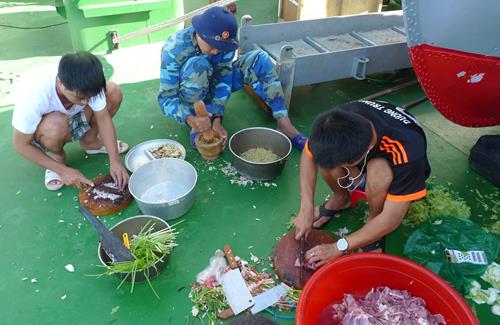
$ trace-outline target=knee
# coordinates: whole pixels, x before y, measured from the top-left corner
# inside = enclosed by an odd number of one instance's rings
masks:
[[[256,61],[263,62],[272,62],[268,53],[262,50],[254,50],[247,52],[242,55],[238,58],[238,61],[243,62],[258,62]]]
[[[51,146],[54,144],[64,143],[65,139],[69,136],[69,118],[65,115],[61,113],[50,113],[45,116],[39,126],[36,133],[38,133],[38,138],[42,144],[49,148]]]
[[[342,177],[346,175],[346,170],[342,167],[336,167],[332,169],[325,168],[319,167],[319,172],[320,174],[327,183],[331,186],[330,184],[334,184],[333,185],[337,184],[337,180]]]
[[[106,85],[106,98],[108,109],[112,115],[117,112],[121,104],[123,97],[122,91],[121,90],[119,86],[113,82],[108,81]]]
[[[255,50],[256,54],[256,60],[260,62],[271,63],[273,63],[272,62],[268,53],[262,50]]]
[[[367,181],[366,183],[367,191],[371,191],[374,193],[387,192],[393,180],[393,174],[391,169],[387,162],[383,159],[372,159],[367,166]]]
[[[260,50],[256,50],[256,51],[249,52],[250,55],[254,57],[253,62],[254,62],[253,67],[254,68],[257,75],[273,73],[275,70],[273,62],[270,57],[269,54],[264,51]]]

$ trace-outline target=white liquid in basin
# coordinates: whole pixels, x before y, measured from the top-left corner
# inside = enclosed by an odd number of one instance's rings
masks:
[[[166,202],[177,199],[186,194],[188,190],[187,186],[178,182],[167,181],[156,184],[150,188],[141,196],[141,200],[147,202],[156,202],[154,203]]]

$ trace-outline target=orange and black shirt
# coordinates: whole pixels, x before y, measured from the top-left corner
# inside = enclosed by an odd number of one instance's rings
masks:
[[[373,123],[377,134],[377,143],[371,150],[367,159],[382,158],[387,160],[393,172],[393,179],[386,198],[390,201],[403,202],[417,200],[424,197],[427,193],[425,182],[429,176],[431,170],[426,153],[427,146],[425,134],[417,120],[410,114],[402,109],[386,102],[361,100],[341,105],[336,108],[356,113],[366,118]],[[307,148],[305,152],[312,157],[312,153]]]

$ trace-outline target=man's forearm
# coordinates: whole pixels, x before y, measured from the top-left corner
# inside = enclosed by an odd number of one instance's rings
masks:
[[[312,209],[314,205],[314,195],[317,177],[317,166],[309,156],[303,151],[301,156],[300,167],[300,178],[301,200],[301,209]]]
[[[15,144],[14,146],[15,150],[25,158],[42,167],[48,169],[52,170],[57,173],[60,174],[66,167],[63,163],[56,161],[43,152],[43,151],[31,144]]]
[[[364,225],[361,229],[347,236],[347,240],[349,243],[349,250],[355,250],[361,247],[363,247],[379,239],[395,230],[401,223],[401,222],[409,208],[409,202],[392,202],[386,201],[382,212]]]
[[[115,128],[112,122],[111,116],[106,112],[101,112],[105,114],[99,114],[100,116],[96,118],[97,124],[99,131],[100,136],[103,143],[108,152],[110,162],[115,163],[120,161],[120,159],[118,151],[116,133]]]
[[[184,103],[180,101],[179,97],[172,97],[171,95],[167,96],[165,92],[160,92],[157,99],[161,110],[165,116],[169,117],[175,120],[181,124],[187,123],[187,119],[192,113],[192,104]],[[178,96],[177,94],[174,96]]]

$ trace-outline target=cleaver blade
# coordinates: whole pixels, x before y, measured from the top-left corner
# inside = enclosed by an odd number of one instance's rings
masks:
[[[281,284],[265,291],[254,297],[255,304],[250,310],[252,314],[256,314],[265,309],[273,305],[279,301],[291,288],[282,282]]]
[[[221,276],[221,280],[224,293],[227,299],[228,303],[232,310],[235,316],[236,315],[254,305],[254,299],[251,294],[243,278],[239,269],[234,269],[227,272]]]

